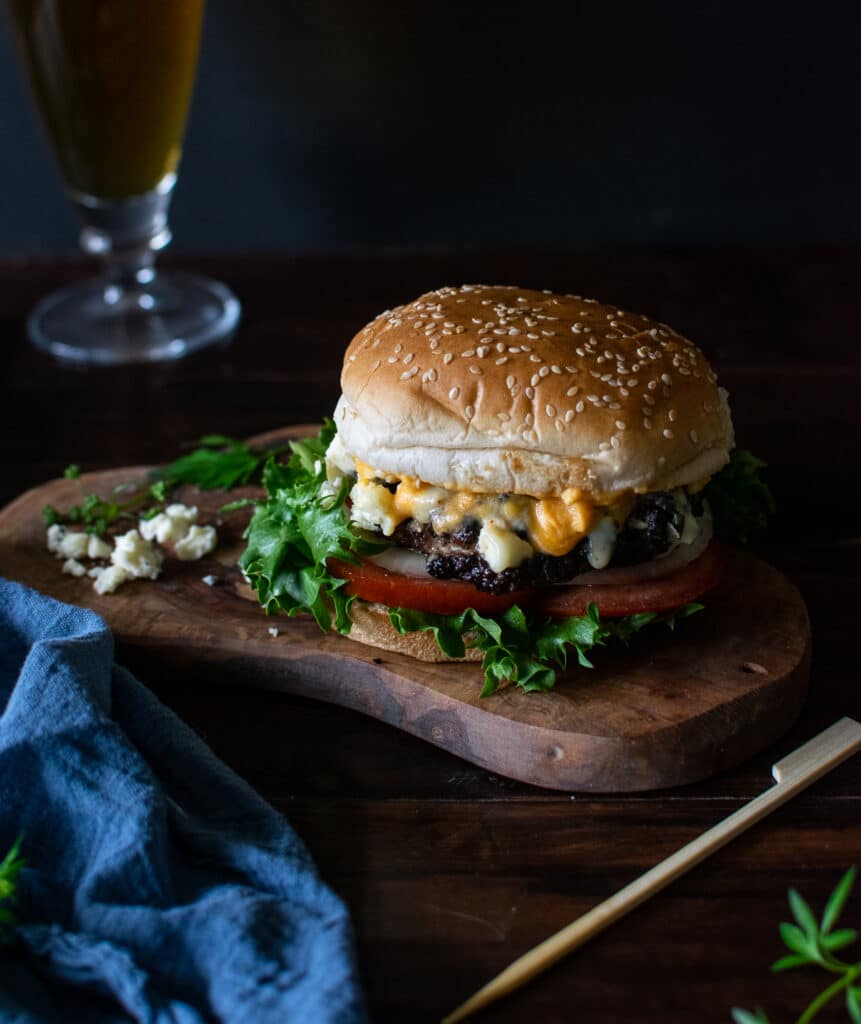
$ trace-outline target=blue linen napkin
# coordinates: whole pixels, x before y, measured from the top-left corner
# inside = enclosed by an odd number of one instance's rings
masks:
[[[0,719],[0,858],[21,831],[26,866],[19,879],[18,928],[13,945],[0,950],[0,1020],[21,1022],[136,1021],[152,1024],[197,1024],[208,1021],[355,1024],[367,1020],[353,957],[350,921],[342,903],[320,880],[307,851],[285,820],[214,756],[199,738],[130,674],[113,663],[113,639],[104,621],[92,612],[60,603],[0,578]]]

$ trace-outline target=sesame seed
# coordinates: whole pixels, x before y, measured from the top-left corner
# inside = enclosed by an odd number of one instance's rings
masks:
[[[521,331],[515,327],[510,327],[508,330],[508,334],[512,336],[520,335]]]
[[[503,413],[498,413],[497,418],[502,422],[509,422],[511,418],[509,414]]]
[[[643,424],[646,430],[652,430],[652,420],[649,418],[644,416],[643,420]]]
[[[530,412],[525,414],[524,421],[527,426],[532,426],[534,419],[533,414]]]
[[[627,388],[620,386],[619,389],[620,395],[624,397],[628,397],[630,393]]]
[[[456,400],[460,393],[460,389],[457,385],[449,390],[448,397],[452,400]]]
[[[508,356],[503,356],[495,360],[495,364],[498,366],[505,364],[508,360]]]
[[[555,424],[556,430],[559,432],[564,432],[565,426],[564,422],[560,419],[556,419]]]
[[[605,338],[609,340],[615,340],[619,338],[619,334],[613,331],[605,333]]]
[[[698,434],[696,430],[690,430],[689,435],[690,441],[695,445],[698,441]]]
[[[426,371],[425,377],[428,381],[433,382],[437,380],[438,375],[436,369],[431,368]]]
[[[575,373],[579,373],[579,368],[571,365],[566,365],[565,368],[566,371],[573,374]]]
[[[475,356],[475,350],[471,348],[461,352],[461,357],[468,358]]]
[[[448,336],[452,336],[454,332],[451,329],[447,328],[443,328],[441,333],[444,335]]]
[[[550,369],[546,366],[542,366],[539,371],[539,375],[542,379],[546,377],[550,374]]]
[[[515,382],[515,378],[513,375],[509,375],[506,379],[506,386],[509,390],[514,386]]]
[[[575,407],[577,413],[583,413],[585,406],[583,400],[579,400]]]
[[[549,417],[554,417],[556,413],[555,407],[551,404],[547,404],[545,408],[546,415]]]
[[[521,344],[521,350],[528,353],[532,351],[532,347],[528,345],[524,344]]]
[[[610,442],[613,448],[617,448],[621,445],[619,439],[616,435],[612,435]]]
[[[530,357],[530,361],[534,363],[538,363],[542,362],[542,357],[538,355],[533,353]]]
[[[624,421],[616,420],[615,424],[618,430],[623,431],[626,429],[626,425]]]
[[[521,348],[516,346],[511,346],[508,348],[508,352],[512,354],[516,354],[521,352]]]
[[[534,374],[531,378],[530,382],[533,387],[537,386],[539,383],[541,378],[538,374]]]
[[[526,335],[528,339],[533,340],[539,340],[540,336],[536,333],[528,332],[527,335]]]
[[[398,362],[399,360],[397,356],[392,355],[388,357],[387,361],[389,364],[393,364]]]
[[[448,352],[444,354],[443,359],[444,364],[448,365],[452,362],[454,357],[452,353]]]
[[[661,375],[661,379],[664,384],[668,386],[672,384],[672,379],[668,373],[664,373]]]
[[[483,373],[482,369],[475,364],[471,364],[468,371],[474,375],[482,375]]]
[[[403,347],[401,343],[398,343],[394,346],[393,351],[395,354],[399,354],[402,350]]]
[[[403,359],[404,365],[409,365],[414,358],[414,353],[408,353]]]
[[[609,450],[610,446],[611,445],[607,442],[601,442],[599,445],[599,450],[604,451],[605,451]]]
[[[633,377],[628,379],[627,384],[630,388],[636,387],[638,383],[638,379]]]
[[[674,435],[673,431],[669,428],[665,428],[663,431],[663,437],[667,439],[673,439]]]
[[[501,353],[505,351],[506,347],[504,343],[499,341],[496,345],[496,350]]]
[[[469,405],[465,409],[465,415],[467,419],[471,419],[475,414],[475,410],[473,406]]]
[[[580,390],[578,386],[573,386],[568,388],[566,392],[566,397],[571,397],[575,396],[578,392]]]
[[[437,338],[432,338],[429,343],[429,346],[432,351],[436,351],[439,347],[440,343]]]
[[[534,387],[527,387],[525,390],[526,397],[530,400],[533,400],[535,395]]]
[[[558,375],[562,373],[562,372],[561,368],[557,365],[553,364],[550,368],[552,373]]]
[[[505,335],[509,332],[504,328],[494,328],[492,332],[496,335]]]
[[[676,418],[676,410],[671,408],[668,412],[668,417],[671,422],[675,422]]]
[[[564,418],[566,423],[570,423],[574,418],[576,414],[573,409],[568,409],[565,414]]]
[[[410,379],[418,373],[418,367],[414,367],[401,374],[401,380],[406,380]]]
[[[614,410],[618,410],[622,408],[621,403],[615,402],[611,402],[608,406],[609,409]]]
[[[649,381],[647,386],[649,390],[655,390],[657,386],[657,382],[656,380],[653,380]],[[645,396],[643,397],[647,397],[649,396]]]
[[[490,350],[489,346],[482,345],[476,349],[476,353],[479,358],[484,358]]]

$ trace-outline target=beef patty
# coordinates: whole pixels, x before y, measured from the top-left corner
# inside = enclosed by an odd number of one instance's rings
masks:
[[[391,540],[395,545],[426,554],[426,570],[437,579],[455,579],[470,582],[479,590],[499,594],[523,588],[561,583],[592,568],[588,560],[590,540],[586,537],[568,553],[557,557],[538,552],[520,564],[498,573],[492,570],[477,548],[480,525],[475,519],[466,519],[455,532],[437,534],[430,525],[410,519],[400,524],[392,534]],[[685,510],[668,491],[638,496],[627,520],[618,532],[613,554],[607,568],[634,565],[649,561],[664,553],[676,542],[684,527]],[[703,502],[699,495],[687,496],[690,510],[698,519],[703,513]]]

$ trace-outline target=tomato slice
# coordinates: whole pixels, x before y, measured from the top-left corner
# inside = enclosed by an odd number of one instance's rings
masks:
[[[717,586],[722,577],[726,561],[725,552],[714,540],[697,559],[675,572],[664,577],[631,584],[555,587],[543,589],[533,604],[536,610],[555,618],[583,615],[590,603],[594,603],[603,617],[617,617],[649,611],[667,611],[695,600]]]
[[[514,604],[531,608],[552,618],[584,615],[589,604],[594,603],[603,617],[618,617],[648,611],[666,611],[695,600],[716,586],[722,577],[725,563],[724,551],[713,541],[701,556],[683,568],[665,577],[629,584],[560,586],[526,589],[501,595],[486,593],[465,582],[412,576],[391,571],[368,561],[356,565],[331,558],[328,563],[329,571],[336,577],[347,580],[346,593],[367,601],[444,615],[458,614],[470,606],[483,615],[499,614]]]
[[[535,598],[535,589],[517,591],[501,595],[495,595],[481,591],[468,582],[449,580],[439,580],[429,577],[416,577],[391,571],[366,560],[356,565],[331,558],[327,564],[332,575],[348,581],[345,590],[347,594],[371,602],[377,602],[393,607],[400,607],[444,615],[458,614],[467,608],[474,608],[479,614],[492,616],[503,612],[513,604],[527,605]]]

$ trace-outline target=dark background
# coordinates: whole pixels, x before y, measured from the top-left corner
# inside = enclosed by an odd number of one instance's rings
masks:
[[[374,245],[423,246],[544,245],[566,248],[655,245],[852,244],[861,240],[858,3],[572,2],[564,5],[326,0],[312,2],[210,0],[200,70],[173,216],[176,246],[185,249],[323,248]],[[7,20],[3,17],[0,37],[0,252],[73,250],[77,233],[18,65]]]

